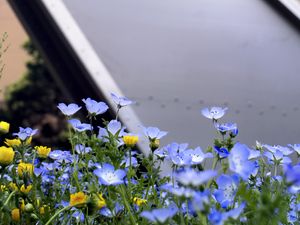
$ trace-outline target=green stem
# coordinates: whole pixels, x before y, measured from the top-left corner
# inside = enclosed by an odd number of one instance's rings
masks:
[[[133,215],[129,204],[127,199],[126,198],[125,189],[124,191],[124,186],[122,185],[120,185],[120,190],[123,201],[126,208],[129,214],[129,219],[130,217],[131,224],[135,225],[136,223],[136,221]]]
[[[63,208],[58,211],[49,219],[45,225],[49,225],[60,213],[69,209],[73,207],[71,206],[67,206]],[[76,206],[75,204],[74,206]]]
[[[10,194],[5,202],[1,208],[0,211],[4,210],[3,209],[8,203],[12,197],[17,191],[16,189],[15,191],[14,191]]]
[[[216,158],[215,156],[212,166],[212,170],[216,170],[215,169],[219,160],[219,159],[218,155]],[[209,188],[211,184],[212,180],[209,180],[206,187]]]

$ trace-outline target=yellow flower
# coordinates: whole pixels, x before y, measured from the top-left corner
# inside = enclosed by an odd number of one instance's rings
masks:
[[[0,165],[2,166],[6,166],[13,162],[14,157],[15,153],[13,149],[10,147],[1,146],[0,149]]]
[[[23,198],[20,198],[19,201],[19,207],[23,212],[25,209],[25,202]]]
[[[16,147],[21,145],[21,140],[17,138],[13,139],[5,139],[5,142],[4,142],[7,146],[12,147]]]
[[[32,188],[32,185],[25,186],[24,184],[23,184],[20,189],[21,192],[25,194],[28,194]]]
[[[18,174],[20,177],[23,176],[24,173],[31,175],[32,175],[34,167],[33,164],[29,163],[25,163],[21,162],[18,165],[17,172],[18,170]]]
[[[135,203],[138,207],[139,206],[143,205],[147,203],[147,200],[146,199],[142,199],[137,197],[134,197],[133,199],[134,205]]]
[[[127,136],[123,136],[123,140],[125,144],[126,145],[130,147],[133,147],[138,141],[138,136],[134,136],[126,135]]]
[[[11,212],[11,216],[13,221],[18,222],[20,221],[20,209],[16,208],[14,208]]]
[[[106,202],[101,193],[97,194],[94,194],[93,197],[93,202],[94,202],[97,209],[100,209],[106,206]]]
[[[9,132],[10,124],[4,121],[0,121],[0,132],[3,133],[8,133]]]
[[[25,144],[30,145],[32,140],[32,136],[31,136],[27,138],[25,142]]]
[[[35,149],[37,150],[38,156],[39,157],[45,159],[47,158],[51,150],[52,149],[45,146],[36,146]]]
[[[0,191],[2,192],[7,190],[6,186],[4,185],[0,185]]]
[[[40,207],[39,210],[40,214],[43,215],[44,215],[46,210],[47,211],[49,212],[50,209],[49,206],[45,205],[44,205]]]
[[[78,193],[71,194],[70,197],[70,206],[74,206],[78,208],[83,207],[87,202],[87,195],[86,195],[82,192],[76,192]]]
[[[9,186],[9,188],[13,191],[17,191],[18,189],[17,185],[15,183],[11,182],[10,182],[8,186]]]

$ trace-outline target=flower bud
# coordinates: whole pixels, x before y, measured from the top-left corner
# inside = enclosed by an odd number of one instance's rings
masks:
[[[11,216],[13,221],[15,222],[19,222],[20,220],[20,209],[16,208],[14,208],[11,212]]]
[[[160,140],[155,138],[155,139],[150,140],[150,144],[149,145],[151,150],[153,151],[157,149],[158,147],[159,149],[160,144]]]
[[[13,149],[11,147],[7,147],[3,146],[1,147],[0,148],[0,165],[2,166],[6,166],[12,163],[14,158],[15,153]]]
[[[25,212],[33,212],[34,208],[32,204],[31,203],[27,203],[25,206]]]
[[[4,121],[0,121],[0,132],[5,134],[9,132],[10,124]]]

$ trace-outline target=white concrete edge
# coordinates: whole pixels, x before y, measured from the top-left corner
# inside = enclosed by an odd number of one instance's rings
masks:
[[[299,19],[300,19],[300,0],[277,0],[280,2],[288,9]]]
[[[110,106],[114,105],[110,95],[112,91],[113,92],[119,95],[124,96],[121,90],[111,75],[108,71],[105,66],[88,40],[63,2],[59,0],[41,0],[44,5],[68,41],[70,45],[73,49],[89,73],[92,79],[105,96]],[[142,123],[132,108],[128,106],[121,110],[127,111],[120,115],[120,119],[131,132],[136,133],[141,133],[141,127]],[[139,142],[139,146],[142,151],[147,154],[149,148],[144,138]]]

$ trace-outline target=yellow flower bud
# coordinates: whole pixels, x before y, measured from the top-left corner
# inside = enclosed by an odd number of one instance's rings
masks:
[[[16,208],[14,208],[11,212],[11,216],[13,221],[18,222],[20,221],[20,209]]]
[[[9,184],[9,188],[13,191],[17,191],[18,189],[17,185],[15,183],[11,182]]]
[[[39,159],[40,158],[46,159],[48,156],[51,150],[52,149],[45,146],[36,146],[35,148],[37,151]]]
[[[70,197],[70,206],[74,206],[78,208],[84,207],[87,202],[87,195],[82,192],[76,192],[78,193],[71,194]]]
[[[20,198],[19,201],[19,207],[23,212],[25,209],[25,202],[23,198]]]
[[[8,133],[9,132],[10,124],[4,121],[0,121],[0,132],[3,133]]]
[[[25,186],[24,184],[23,184],[20,189],[21,192],[25,194],[28,194],[32,188],[32,185]]]
[[[142,199],[137,197],[134,197],[133,199],[134,205],[135,203],[138,207],[139,206],[143,205],[147,203],[147,200],[146,199]]]
[[[123,140],[126,146],[133,147],[138,141],[138,136],[134,136],[126,135],[127,136],[123,136]]]
[[[2,166],[6,166],[12,163],[14,158],[15,153],[13,149],[11,147],[7,147],[3,146],[1,147],[0,148],[0,165]]]
[[[5,139],[5,142],[4,142],[7,146],[12,147],[16,147],[21,145],[21,140],[17,138],[13,139]]]
[[[150,141],[150,145],[149,145],[152,151],[157,150],[155,149],[159,148],[160,144],[160,140],[155,138],[156,139],[154,139]]]
[[[94,202],[97,209],[100,209],[106,206],[106,202],[105,199],[104,199],[102,194],[101,193],[99,194],[94,194],[93,197],[93,202]]]
[[[17,172],[18,170],[18,174],[21,178],[22,177],[24,173],[31,175],[32,175],[34,168],[33,164],[29,163],[25,163],[21,162],[18,165]]]

